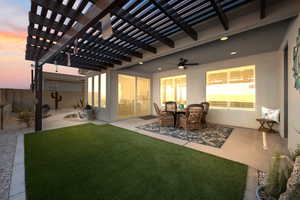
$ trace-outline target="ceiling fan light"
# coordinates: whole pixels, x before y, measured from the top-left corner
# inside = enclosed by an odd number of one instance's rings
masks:
[[[226,36],[222,37],[219,39],[222,41],[228,40],[230,38]]]
[[[180,66],[179,64],[178,69],[183,70],[185,69],[185,66],[181,65]]]

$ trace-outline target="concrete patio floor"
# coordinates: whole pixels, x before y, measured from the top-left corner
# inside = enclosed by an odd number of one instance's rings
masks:
[[[181,145],[190,148],[211,154],[238,162],[245,164],[249,166],[248,174],[247,187],[244,200],[255,200],[255,191],[257,183],[257,170],[266,171],[269,167],[271,156],[275,153],[280,152],[284,154],[288,154],[288,151],[286,147],[286,141],[277,134],[267,134],[266,136],[268,149],[264,151],[262,139],[262,134],[256,130],[234,127],[234,130],[221,148],[216,148],[191,142],[185,141],[167,136],[161,135],[135,128],[138,126],[154,122],[157,119],[145,120],[138,118],[133,118],[112,123],[110,124],[124,128],[152,137]],[[5,163],[11,169],[5,171],[4,178],[0,180],[6,184],[0,191],[0,199],[7,200],[25,200],[24,159],[24,134],[32,132],[34,131],[31,129],[26,129],[18,130],[15,126],[9,131],[0,133],[0,137],[4,138],[4,135],[9,134],[10,138],[9,147],[3,150],[4,147],[0,145],[0,152],[6,152]],[[43,120],[43,129],[47,130],[82,124],[89,122],[97,124],[105,124],[105,122],[99,121],[84,121],[73,119],[66,119],[64,118],[67,114],[74,113],[74,110],[63,110],[59,111],[52,111],[52,116]]]
[[[271,158],[275,153],[279,153],[287,155],[289,154],[287,147],[286,140],[280,137],[279,134],[266,133],[267,149],[268,150],[264,150],[263,141],[263,133],[256,131],[258,130],[237,127],[233,127],[234,129],[229,137],[221,148],[217,148],[213,147],[192,142],[190,142],[167,136],[154,133],[136,128],[138,126],[154,122],[156,119],[149,120],[145,120],[138,118],[134,118],[132,119],[124,120],[112,123],[110,124],[131,130],[146,135],[184,146],[190,148],[211,154],[231,160],[245,164],[259,170],[264,171],[268,170]]]

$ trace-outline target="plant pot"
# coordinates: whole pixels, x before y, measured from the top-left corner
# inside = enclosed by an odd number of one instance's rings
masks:
[[[94,120],[94,113],[92,109],[86,109],[85,111],[87,115],[87,120]]]
[[[263,192],[266,186],[267,185],[262,184],[264,185],[259,185],[256,190],[256,200],[266,200],[265,196],[262,195]]]

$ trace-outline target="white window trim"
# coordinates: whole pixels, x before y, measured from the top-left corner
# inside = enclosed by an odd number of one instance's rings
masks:
[[[205,75],[204,81],[205,81],[204,85],[205,87],[204,91],[205,97],[205,101],[207,101],[207,73],[213,71],[224,70],[238,68],[245,66],[254,66],[254,71],[255,81],[254,80],[255,86],[255,100],[253,108],[247,108],[229,107],[224,107],[210,106],[210,109],[215,110],[224,110],[241,111],[256,112],[257,104],[257,98],[256,91],[257,93],[256,87],[257,83],[256,82],[257,81],[256,76],[256,65],[254,64],[249,64],[251,65],[246,65],[233,67],[229,67],[220,69],[209,70],[205,71],[204,77]],[[228,77],[228,74],[227,75]]]
[[[87,77],[87,80],[90,78],[92,78],[92,102],[91,106],[97,108],[106,109],[107,105],[107,74],[106,72],[102,72],[104,73],[95,74]],[[102,107],[101,104],[101,100],[102,102],[101,97],[101,74],[106,74],[106,95],[105,93],[106,102],[105,107]],[[95,94],[94,81],[95,76],[99,75],[97,76],[99,76],[98,85],[98,106],[95,106],[94,97]],[[88,99],[89,91],[87,91],[87,104],[89,104]],[[87,81],[88,83],[88,86],[87,86],[89,89],[89,82]]]

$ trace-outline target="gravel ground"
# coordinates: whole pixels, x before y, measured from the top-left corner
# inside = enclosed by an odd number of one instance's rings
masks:
[[[4,121],[4,130],[0,130],[0,200],[8,200],[9,194],[10,184],[11,180],[11,176],[13,168],[14,157],[16,148],[17,140],[17,136],[18,134],[22,134],[27,131],[26,126],[23,124],[19,124],[16,120],[15,116],[13,115],[12,115]]]
[[[8,200],[10,182],[13,165],[15,151],[16,147],[17,137],[15,133],[11,133],[0,132],[0,200]]]

